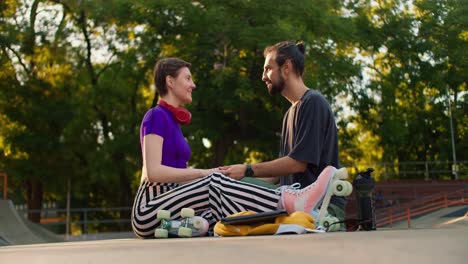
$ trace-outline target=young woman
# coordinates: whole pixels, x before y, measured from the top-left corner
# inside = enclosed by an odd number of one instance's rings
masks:
[[[186,168],[191,154],[190,148],[181,131],[181,126],[190,122],[191,115],[182,105],[192,102],[192,92],[196,87],[189,69],[191,63],[175,58],[168,58],[157,61],[154,71],[154,81],[161,98],[157,106],[149,110],[143,118],[140,130],[140,140],[143,160],[142,179],[136,195],[132,211],[132,227],[136,235],[143,238],[153,237],[154,233],[160,222],[156,215],[159,210],[167,210],[171,212],[171,219],[178,219],[182,208],[190,208],[213,224],[228,215],[247,210],[258,212],[264,212],[284,208],[289,212],[299,210],[308,212],[315,207],[322,198],[333,173],[333,169],[326,173],[326,177],[322,177],[325,182],[324,186],[310,186],[300,190],[285,187],[280,190],[274,190],[234,179],[219,173],[219,168],[207,169]]]

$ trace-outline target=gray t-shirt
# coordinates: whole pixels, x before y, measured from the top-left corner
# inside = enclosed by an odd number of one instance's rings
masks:
[[[290,185],[297,182],[301,184],[301,189],[315,182],[320,173],[325,167],[330,165],[339,168],[338,150],[337,129],[335,122],[334,115],[328,102],[320,93],[314,90],[308,90],[301,99],[290,107],[284,116],[283,120],[280,157],[288,156],[296,160],[302,161],[307,163],[307,170],[303,173],[297,173],[280,178],[281,185]],[[341,207],[345,206],[346,198],[333,196],[331,202]]]

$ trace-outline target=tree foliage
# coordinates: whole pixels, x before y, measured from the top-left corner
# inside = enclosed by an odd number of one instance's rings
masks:
[[[264,47],[283,40],[304,40],[307,48],[305,80],[308,86],[322,92],[332,104],[338,119],[341,163],[359,169],[372,162],[397,163],[389,168],[379,168],[380,172],[399,169],[398,162],[411,161],[452,160],[449,115],[453,118],[458,160],[466,160],[467,132],[466,98],[468,22],[466,1],[401,0],[397,1],[295,1],[235,0],[177,1],[119,0],[98,1],[46,0],[7,0],[0,3],[0,170],[8,173],[12,179],[11,195],[18,200],[27,202],[30,209],[40,208],[43,200],[64,202],[67,180],[72,182],[72,207],[130,206],[140,177],[141,156],[139,142],[139,126],[143,115],[158,99],[150,77],[155,61],[163,57],[176,56],[192,62],[191,68],[197,87],[194,92],[194,102],[188,106],[194,117],[192,125],[182,128],[192,148],[191,167],[212,167],[226,164],[267,160],[275,158],[278,152],[282,116],[289,104],[282,98],[270,96],[261,80]],[[39,215],[30,215],[37,222]]]

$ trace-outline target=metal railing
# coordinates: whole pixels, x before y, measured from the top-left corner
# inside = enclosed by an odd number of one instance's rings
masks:
[[[451,161],[413,161],[391,162],[380,162],[365,164],[342,164],[349,169],[349,172],[355,173],[356,168],[363,168],[372,167],[380,174],[380,178],[384,179],[397,177],[402,178],[410,178],[418,175],[423,176],[427,180],[431,179],[433,175],[439,176],[443,175],[447,176],[456,174],[465,177],[468,175],[468,161],[457,161],[456,165]]]
[[[394,223],[405,220],[407,221],[407,227],[411,229],[411,219],[421,215],[429,213],[452,206],[459,205],[464,205],[468,204],[468,199],[466,199],[466,190],[462,189],[448,194],[447,193],[429,196],[418,200],[407,203],[405,206],[378,209],[376,213],[377,223],[377,227],[388,226],[392,228]]]
[[[383,203],[386,201],[398,201],[397,203],[393,203],[389,206],[377,208],[377,227],[389,226],[392,227],[394,223],[407,219],[409,229],[411,226],[411,219],[417,216],[455,205],[459,205],[468,204],[467,193],[467,189],[465,184],[465,188],[445,194],[441,193],[417,199],[422,196],[406,192],[393,196],[389,196],[379,202]],[[102,230],[104,224],[108,224],[108,226],[115,225],[119,225],[119,231],[131,231],[130,217],[124,217],[130,215],[131,207],[114,207],[112,208],[78,208],[70,209],[71,216],[69,225],[74,225],[75,230],[80,229],[78,233],[85,234],[89,234],[89,231],[93,232]],[[26,218],[28,213],[41,213],[41,224],[46,227],[64,227],[67,223],[65,216],[67,209],[51,208],[45,208],[36,210],[23,208],[16,208],[21,215]],[[399,187],[404,188],[416,188],[415,185],[406,184],[391,184],[385,188]],[[431,183],[425,186],[436,187],[440,187],[435,189],[442,189],[441,187],[447,185],[435,182],[435,184]],[[66,230],[61,230],[56,234],[66,234]],[[348,197],[349,201],[354,200],[354,194]],[[463,182],[455,184],[463,188]],[[375,186],[379,188],[384,186]]]
[[[90,225],[99,225],[108,224],[113,225],[120,224],[128,224],[128,231],[130,231],[130,218],[120,218],[121,212],[130,214],[131,210],[131,207],[113,207],[111,208],[78,208],[70,209],[70,213],[71,215],[69,225],[80,229],[80,234],[88,234]],[[64,227],[67,225],[66,216],[67,209],[45,208],[41,209],[17,209],[20,215],[26,218],[29,213],[41,213],[41,222],[40,224],[48,229],[52,229],[55,227]],[[67,235],[65,230],[62,232],[56,232],[54,233]]]

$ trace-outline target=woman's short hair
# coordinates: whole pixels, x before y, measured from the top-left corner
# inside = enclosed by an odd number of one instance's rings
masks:
[[[166,58],[158,61],[157,62],[154,68],[153,74],[154,78],[154,82],[159,94],[162,96],[166,95],[168,91],[166,84],[166,78],[168,75],[177,78],[180,69],[184,67],[190,67],[191,65],[190,63],[185,61],[178,58]]]

